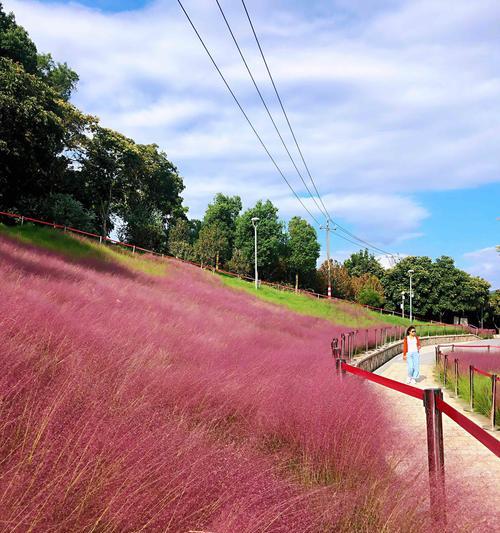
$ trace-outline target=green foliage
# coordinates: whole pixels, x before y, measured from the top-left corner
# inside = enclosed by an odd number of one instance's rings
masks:
[[[381,307],[384,301],[382,296],[372,287],[368,286],[364,286],[359,292],[356,297],[357,302],[364,305],[369,305],[373,307]]]
[[[0,2],[0,56],[11,60],[16,63],[20,64],[27,73],[36,74],[38,65],[37,60],[37,49],[35,45],[24,28],[16,24],[13,12],[8,14],[3,11],[3,5]]]
[[[242,208],[241,198],[238,196],[229,197],[221,193],[217,193],[212,204],[209,204],[206,210],[203,221],[203,225],[208,225],[217,224],[219,231],[223,232],[227,241],[227,246],[222,250],[220,250],[220,262],[225,263],[231,258],[234,243],[236,224],[236,220]]]
[[[202,265],[209,265],[216,269],[218,269],[221,252],[227,249],[228,245],[227,235],[224,226],[216,221],[211,224],[203,226],[200,231],[199,237],[194,247],[194,253]]]
[[[332,296],[344,299],[354,299],[354,291],[351,278],[348,273],[347,269],[343,265],[336,261],[330,260],[330,271],[332,291]],[[321,265],[317,273],[317,289],[320,293],[325,294],[327,293],[328,281],[328,262],[324,261]]]
[[[239,275],[247,275],[251,273],[252,266],[245,258],[243,254],[240,249],[234,249],[232,257],[227,264],[229,271],[233,272]]]
[[[164,249],[166,235],[163,220],[160,212],[145,202],[143,203],[136,203],[133,207],[127,210],[126,222],[119,229],[118,234],[121,241],[140,246],[147,249],[156,251]]]
[[[49,196],[43,203],[39,210],[46,214],[48,220],[56,223],[62,225],[75,228],[89,232],[95,232],[95,221],[93,216],[85,209],[81,203],[69,194],[55,193]]]
[[[77,73],[68,67],[67,63],[55,63],[50,54],[39,54],[37,60],[38,74],[44,79],[48,85],[52,87],[63,100],[69,101],[71,94],[75,89],[79,80]]]
[[[344,261],[344,266],[351,277],[359,277],[365,274],[371,274],[381,279],[384,273],[384,270],[373,254],[369,253],[367,249],[366,249],[353,253],[350,257]]]
[[[295,273],[298,281],[299,277],[311,275],[316,269],[316,264],[320,251],[320,246],[317,240],[316,232],[312,226],[303,219],[299,217],[293,217],[288,224],[288,231],[289,235],[288,244],[288,250],[289,254],[287,258],[288,267]]]
[[[175,257],[183,259],[190,259],[193,254],[190,223],[184,219],[177,219],[169,231],[169,250]]]
[[[408,269],[414,270],[413,279],[414,296],[413,301],[413,310],[415,315],[437,318],[441,321],[452,321],[455,315],[474,317],[477,323],[481,313],[487,306],[489,284],[484,280],[471,276],[455,266],[452,258],[444,256],[439,258],[433,263],[430,258],[409,256],[403,259],[394,267],[386,272],[382,280],[388,309],[398,309],[401,301],[401,292],[406,290],[408,305],[409,282]]]
[[[258,264],[260,275],[265,279],[275,279],[279,275],[281,267],[280,258],[286,253],[286,239],[283,230],[283,223],[278,220],[278,209],[273,205],[271,201],[267,200],[266,202],[258,201],[255,207],[247,210],[238,217],[236,221],[235,247],[240,250],[243,256],[248,263],[253,264],[254,260],[254,230],[251,220],[254,216],[260,219],[258,223]]]

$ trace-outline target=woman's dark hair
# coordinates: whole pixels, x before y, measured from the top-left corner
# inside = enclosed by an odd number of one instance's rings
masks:
[[[410,332],[413,330],[417,331],[416,330],[414,326],[411,326],[407,328],[406,335],[409,336]]]

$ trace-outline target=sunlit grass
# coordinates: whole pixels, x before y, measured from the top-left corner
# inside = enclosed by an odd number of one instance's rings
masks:
[[[157,276],[165,274],[166,263],[149,256],[144,256],[138,252],[134,254],[128,250],[112,244],[101,244],[95,241],[56,229],[48,228],[27,224],[20,226],[6,226],[0,223],[0,234],[8,235],[24,243],[36,246],[59,253],[70,259],[83,260],[94,260],[115,263],[130,269]]]

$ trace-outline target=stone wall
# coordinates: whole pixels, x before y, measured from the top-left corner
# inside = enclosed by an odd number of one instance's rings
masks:
[[[403,352],[403,341],[401,340],[383,346],[365,353],[355,356],[350,363],[353,365],[372,372],[397,355]],[[441,344],[449,344],[474,340],[479,337],[469,334],[463,335],[452,335],[440,336],[420,337],[421,345],[425,346]]]

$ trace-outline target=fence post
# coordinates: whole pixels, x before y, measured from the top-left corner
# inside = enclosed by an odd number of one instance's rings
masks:
[[[346,363],[345,359],[341,358],[337,358],[339,359],[336,359],[336,369],[337,375],[341,381],[343,379],[346,373],[346,372],[342,367],[342,363]]]
[[[444,452],[442,422],[442,414],[437,405],[437,398],[442,399],[442,392],[440,388],[424,389],[424,405],[426,414],[427,434],[430,499],[431,514],[434,520],[444,525],[446,522],[445,488]]]
[[[102,236],[99,236],[99,239],[101,245],[102,243]]]
[[[435,355],[436,365],[440,364],[439,363],[440,357],[439,358],[440,352],[440,347],[438,344],[435,348]]]
[[[470,410],[473,411],[474,407],[474,367],[473,365],[469,365],[469,380],[470,392],[470,396],[469,400]]]
[[[455,382],[455,397],[458,397],[458,388],[459,368],[459,362],[458,358],[455,358],[454,360],[454,364]]]
[[[492,395],[491,420],[491,427],[493,431],[495,429],[496,421],[496,398],[497,380],[497,376],[498,375],[494,374],[491,376],[492,384]]]
[[[368,349],[368,329],[366,329],[365,332],[365,350],[367,353]]]
[[[451,350],[453,353],[455,348],[454,344],[452,344]]]
[[[447,380],[447,373],[448,359],[448,355],[444,353],[443,375],[443,379],[444,385],[446,388]]]
[[[21,225],[25,224],[24,223],[24,216],[21,216]]]

